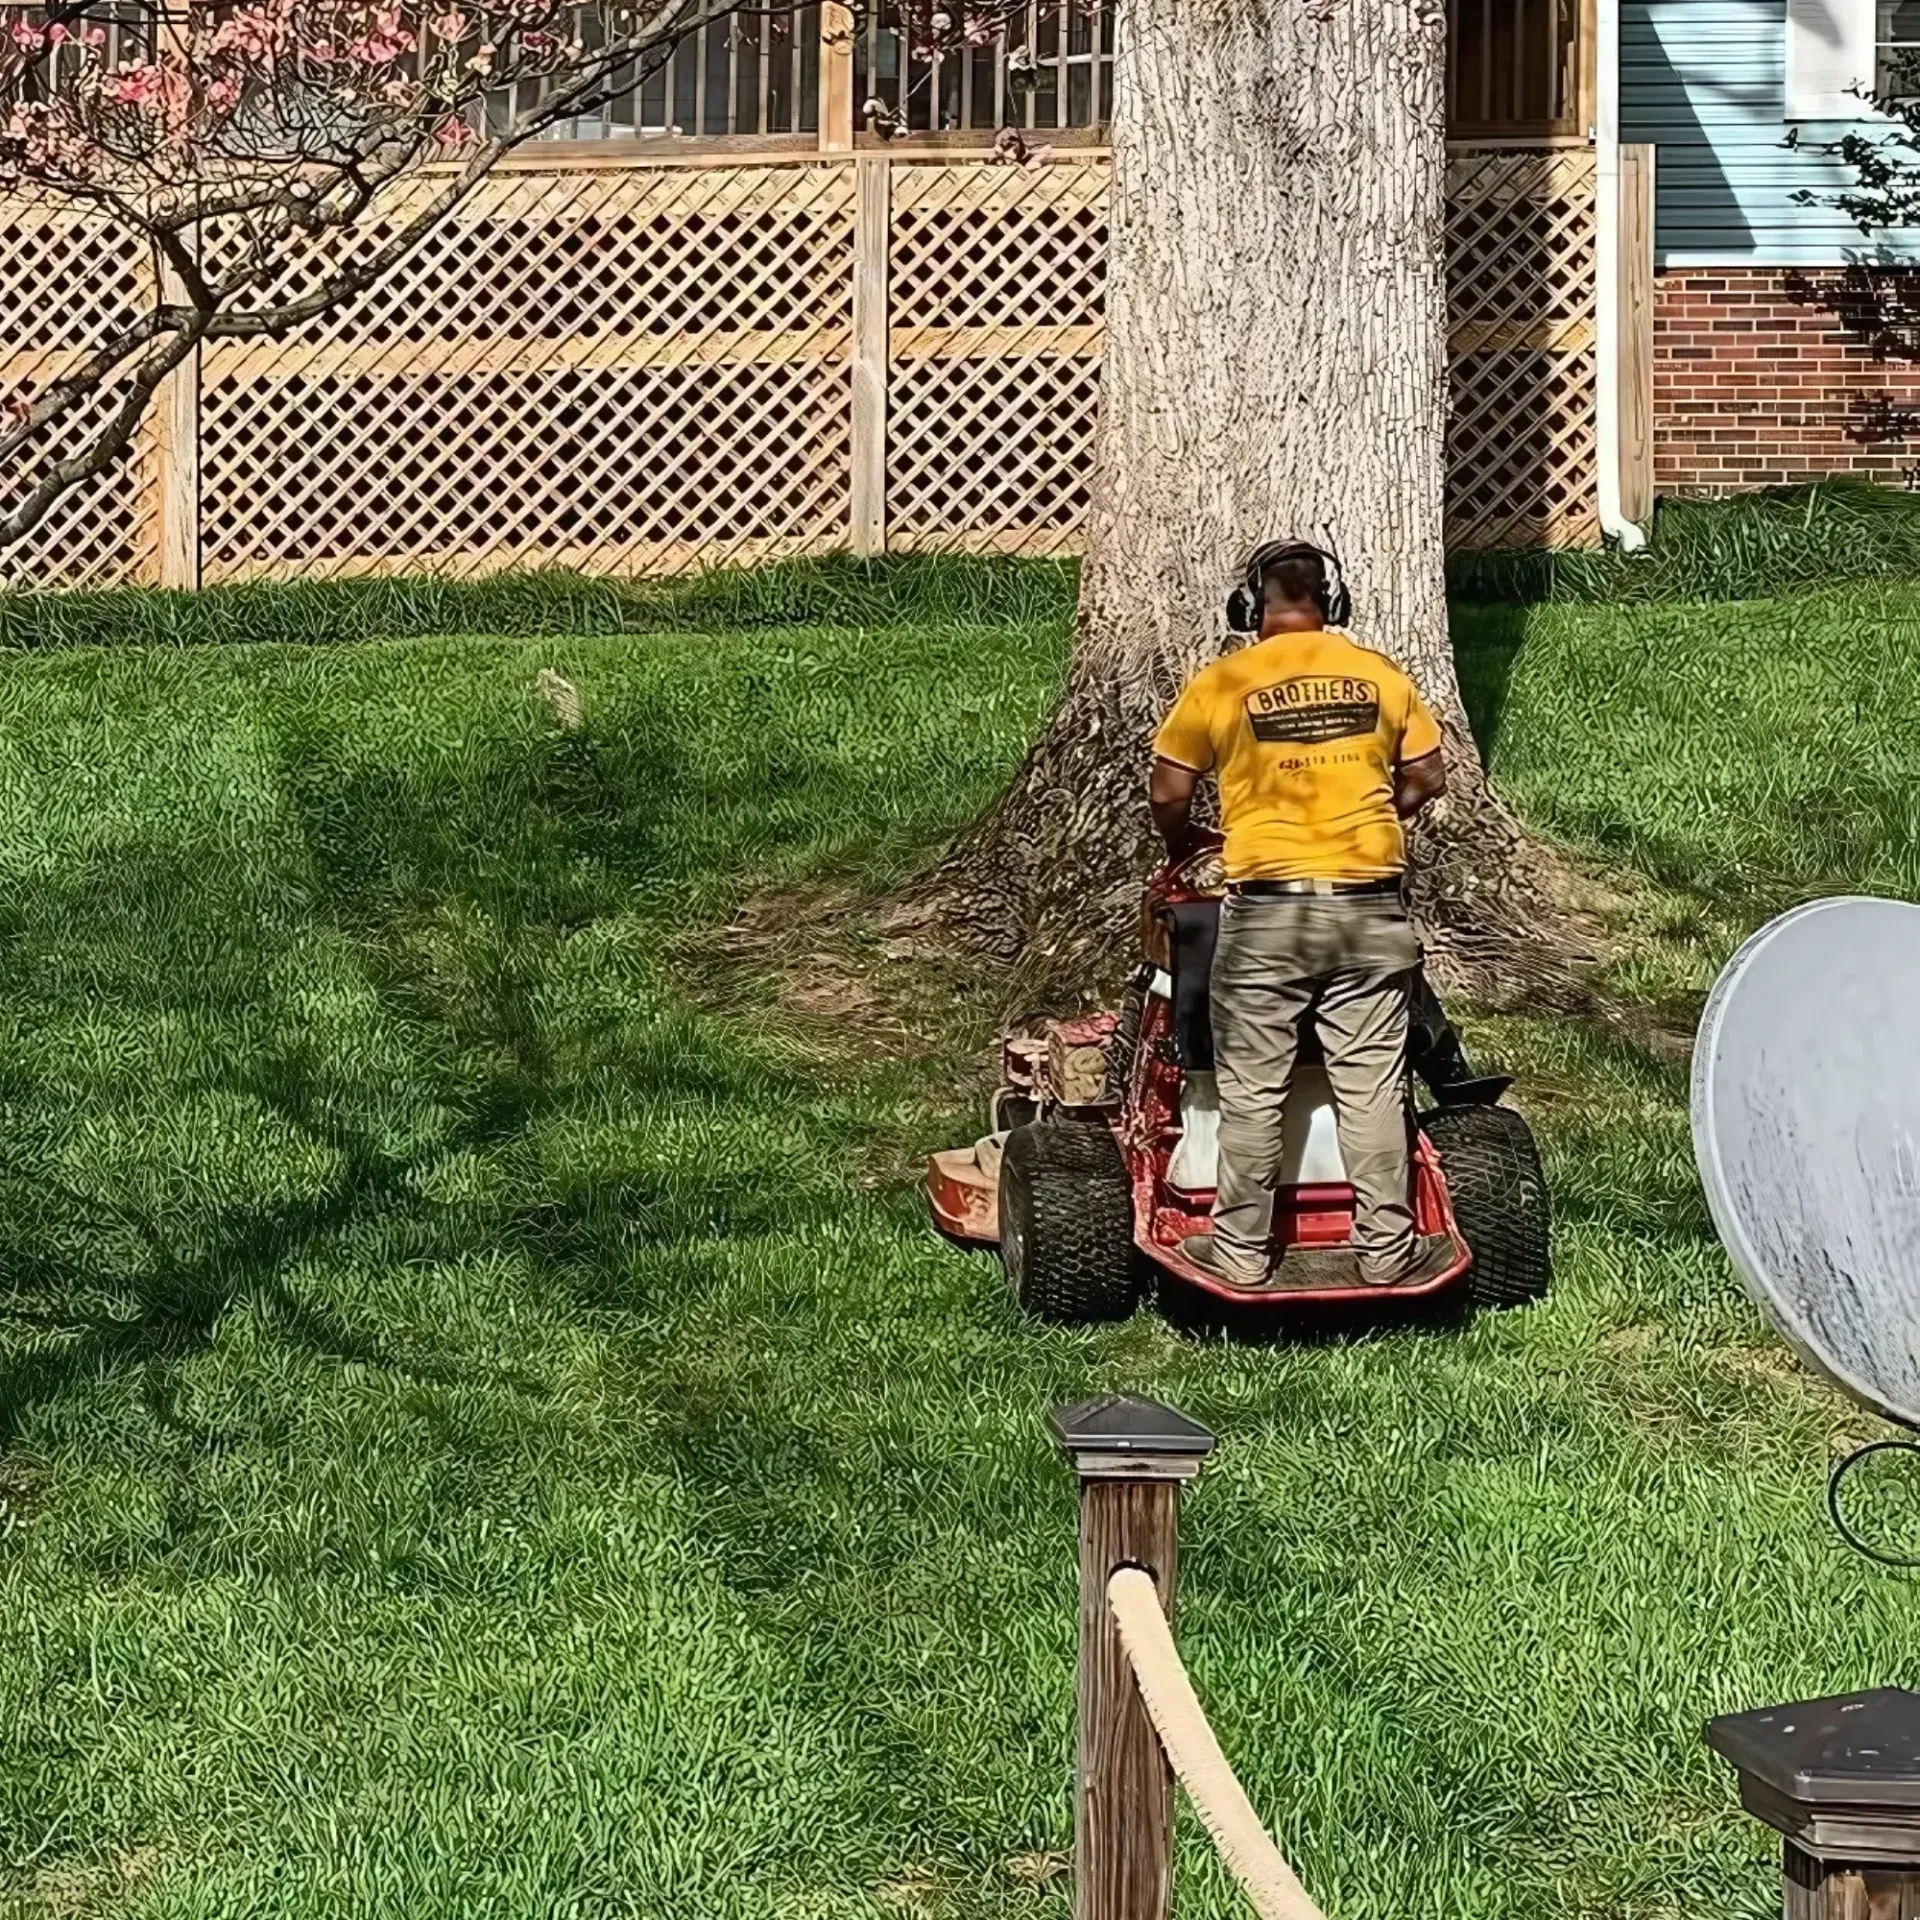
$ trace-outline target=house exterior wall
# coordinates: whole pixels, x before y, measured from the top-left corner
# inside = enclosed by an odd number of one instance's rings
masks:
[[[1842,171],[1813,152],[1786,148],[1786,0],[1622,0],[1620,86],[1622,139],[1658,144],[1656,256],[1661,269],[1713,266],[1815,266],[1836,264],[1869,244],[1843,217],[1827,209],[1797,206],[1794,192],[1830,193],[1845,183]],[[1803,131],[1816,138],[1842,129],[1812,124]],[[1904,243],[1905,254],[1920,260],[1920,245]]]
[[[1667,494],[1715,494],[1849,473],[1901,485],[1920,485],[1920,363],[1876,352],[1868,314],[1850,311],[1824,276],[1774,268],[1730,268],[1662,274],[1656,293],[1654,369],[1656,491]]]
[[[1840,168],[1787,140],[1787,0],[1621,0],[1621,137],[1656,144],[1654,383],[1655,487],[1662,494],[1722,493],[1850,473],[1908,486],[1920,483],[1920,329],[1909,325],[1904,349],[1875,327],[1846,281],[1847,266],[1868,259],[1920,262],[1920,235],[1868,238],[1829,208],[1796,205],[1795,193],[1831,194],[1846,183]],[[1874,268],[1885,306],[1920,316],[1920,273]],[[1815,140],[1844,129],[1815,124],[1801,130]]]

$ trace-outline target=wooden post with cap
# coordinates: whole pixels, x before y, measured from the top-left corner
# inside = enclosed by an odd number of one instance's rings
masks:
[[[1079,1658],[1074,1920],[1171,1920],[1174,1794],[1172,1771],[1141,1698],[1109,1607],[1107,1585],[1118,1568],[1139,1566],[1152,1576],[1170,1621],[1173,1613],[1180,1491],[1216,1443],[1208,1430],[1167,1407],[1131,1396],[1104,1396],[1054,1411],[1050,1423],[1080,1482]]]
[[[1903,1688],[1885,1688],[1725,1716],[1708,1723],[1706,1742],[1735,1766],[1744,1809],[1783,1834],[1783,1920],[1901,1920],[1920,1912],[1920,1694]]]

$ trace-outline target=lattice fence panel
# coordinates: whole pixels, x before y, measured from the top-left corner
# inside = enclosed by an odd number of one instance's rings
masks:
[[[888,541],[892,547],[1051,553],[1077,547],[1085,507],[1104,333],[1107,168],[1103,162],[1061,162],[1032,168],[900,164],[893,169],[888,490]]]
[[[202,562],[206,579],[432,570],[457,575],[540,564],[610,572],[669,571],[844,545],[849,514],[853,173],[843,164],[503,173],[351,309],[290,339],[219,345],[204,356],[201,410]],[[393,228],[371,223],[350,244],[376,248]],[[316,256],[288,279],[295,290],[331,264]]]
[[[1595,163],[1590,151],[1486,152],[1457,157],[1449,166],[1448,234],[1452,381],[1448,458],[1447,536],[1456,549],[1598,544],[1595,294]]]
[[[565,565],[608,572],[660,571],[837,549],[848,544],[854,460],[851,381],[856,184],[849,161],[526,169],[504,173],[343,314],[283,339],[223,343],[202,355],[199,422],[200,552],[206,579]],[[1028,168],[899,160],[892,166],[886,511],[889,546],[1048,553],[1073,550],[1084,518],[1104,325],[1106,165],[1095,158]],[[1447,527],[1456,547],[1595,541],[1594,169],[1591,154],[1507,151],[1458,156],[1449,169],[1454,388]],[[67,210],[0,202],[0,387],[45,379],[147,298],[151,266],[116,230]],[[71,586],[154,577],[163,462],[152,430],[126,462],[64,498],[36,535],[0,559],[0,577]],[[288,270],[288,291],[310,284],[335,256],[317,253]],[[392,222],[370,224],[343,245],[379,246]]]
[[[36,390],[63,373],[147,306],[153,286],[146,255],[131,232],[89,213],[41,199],[0,199],[0,396]],[[149,568],[155,510],[153,473],[143,437],[118,464],[56,499],[47,518],[21,541],[0,549],[0,582],[50,587],[107,586],[141,577]],[[104,421],[119,397],[109,389],[82,413],[70,435],[48,445],[47,458],[63,458],[80,448],[88,431]],[[31,458],[0,477],[0,500],[11,506],[45,471],[42,459]]]

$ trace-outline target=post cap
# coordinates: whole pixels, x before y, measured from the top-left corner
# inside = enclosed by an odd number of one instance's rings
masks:
[[[1723,1716],[1708,1722],[1705,1742],[1740,1770],[1744,1782],[1756,1782],[1782,1813],[1838,1806],[1920,1810],[1920,1692],[1889,1687]],[[1748,1807],[1777,1826],[1782,1823],[1748,1794]]]
[[[1157,1402],[1130,1395],[1104,1395],[1054,1410],[1049,1419],[1059,1444],[1082,1478],[1140,1478],[1184,1480],[1192,1477],[1216,1443],[1212,1433],[1195,1421]]]

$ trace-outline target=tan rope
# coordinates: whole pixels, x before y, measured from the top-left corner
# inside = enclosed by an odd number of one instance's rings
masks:
[[[1325,1920],[1276,1847],[1224,1756],[1186,1673],[1151,1577],[1139,1568],[1121,1568],[1111,1575],[1108,1602],[1141,1695],[1171,1765],[1225,1861],[1262,1920]]]

